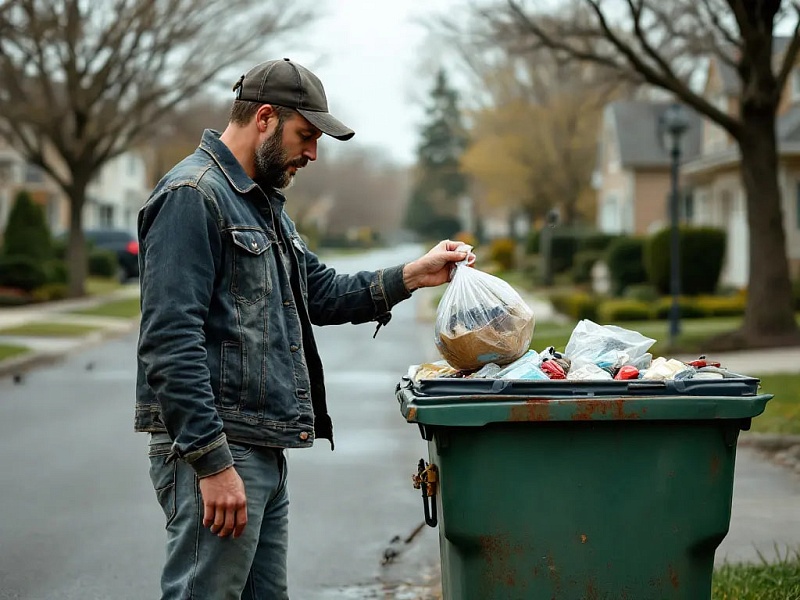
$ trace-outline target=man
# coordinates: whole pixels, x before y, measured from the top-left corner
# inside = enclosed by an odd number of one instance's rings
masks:
[[[222,134],[205,130],[199,148],[163,178],[139,213],[142,316],[139,346],[135,429],[150,433],[151,480],[166,517],[167,557],[161,580],[163,599],[287,599],[287,506],[285,449],[311,446],[315,438],[329,439],[333,448],[332,423],[327,413],[322,368],[311,326],[343,323],[388,322],[391,308],[417,288],[446,283],[453,263],[466,258],[456,242],[444,241],[418,260],[380,271],[338,275],[309,251],[283,209],[285,198],[278,190],[288,186],[298,171],[317,158],[317,142],[323,133],[344,141],[355,133],[329,114],[323,86],[315,74],[286,58],[257,65],[238,81],[229,124]]]

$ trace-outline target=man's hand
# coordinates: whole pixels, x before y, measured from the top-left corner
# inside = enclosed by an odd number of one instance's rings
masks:
[[[456,252],[455,249],[464,243],[457,241],[443,240],[422,257],[405,265],[403,272],[404,283],[409,291],[424,287],[438,286],[449,281],[453,264],[467,258],[468,254],[462,251]],[[474,261],[474,256],[470,252],[470,256]]]
[[[204,506],[203,526],[210,527],[211,532],[223,537],[233,534],[234,538],[240,537],[247,522],[247,508],[244,484],[234,467],[229,467],[222,472],[200,479],[199,484]]]

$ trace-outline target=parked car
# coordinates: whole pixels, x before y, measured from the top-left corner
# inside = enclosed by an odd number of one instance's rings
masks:
[[[109,250],[116,253],[120,270],[119,275],[120,280],[123,281],[134,278],[138,278],[139,274],[138,254],[139,248],[137,237],[125,229],[96,229],[84,231],[87,243],[98,249]]]

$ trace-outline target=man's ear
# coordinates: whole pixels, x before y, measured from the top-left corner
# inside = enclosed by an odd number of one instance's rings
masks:
[[[274,129],[277,123],[278,117],[272,105],[264,104],[257,111],[255,115],[255,120],[259,133],[263,133],[271,129]]]

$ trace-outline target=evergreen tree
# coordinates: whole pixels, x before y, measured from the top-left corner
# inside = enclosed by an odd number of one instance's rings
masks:
[[[13,256],[17,257],[24,256],[39,261],[45,261],[53,257],[52,240],[44,212],[40,206],[33,202],[27,191],[21,190],[16,197],[15,202],[9,215],[3,239],[3,254],[9,257]]]
[[[449,85],[445,72],[440,69],[430,95],[426,121],[421,132],[421,138],[417,151],[417,176],[412,190],[405,221],[407,227],[425,237],[449,237],[461,229],[456,216],[458,198],[467,190],[467,181],[460,169],[460,159],[468,141],[458,102],[458,93]]]

